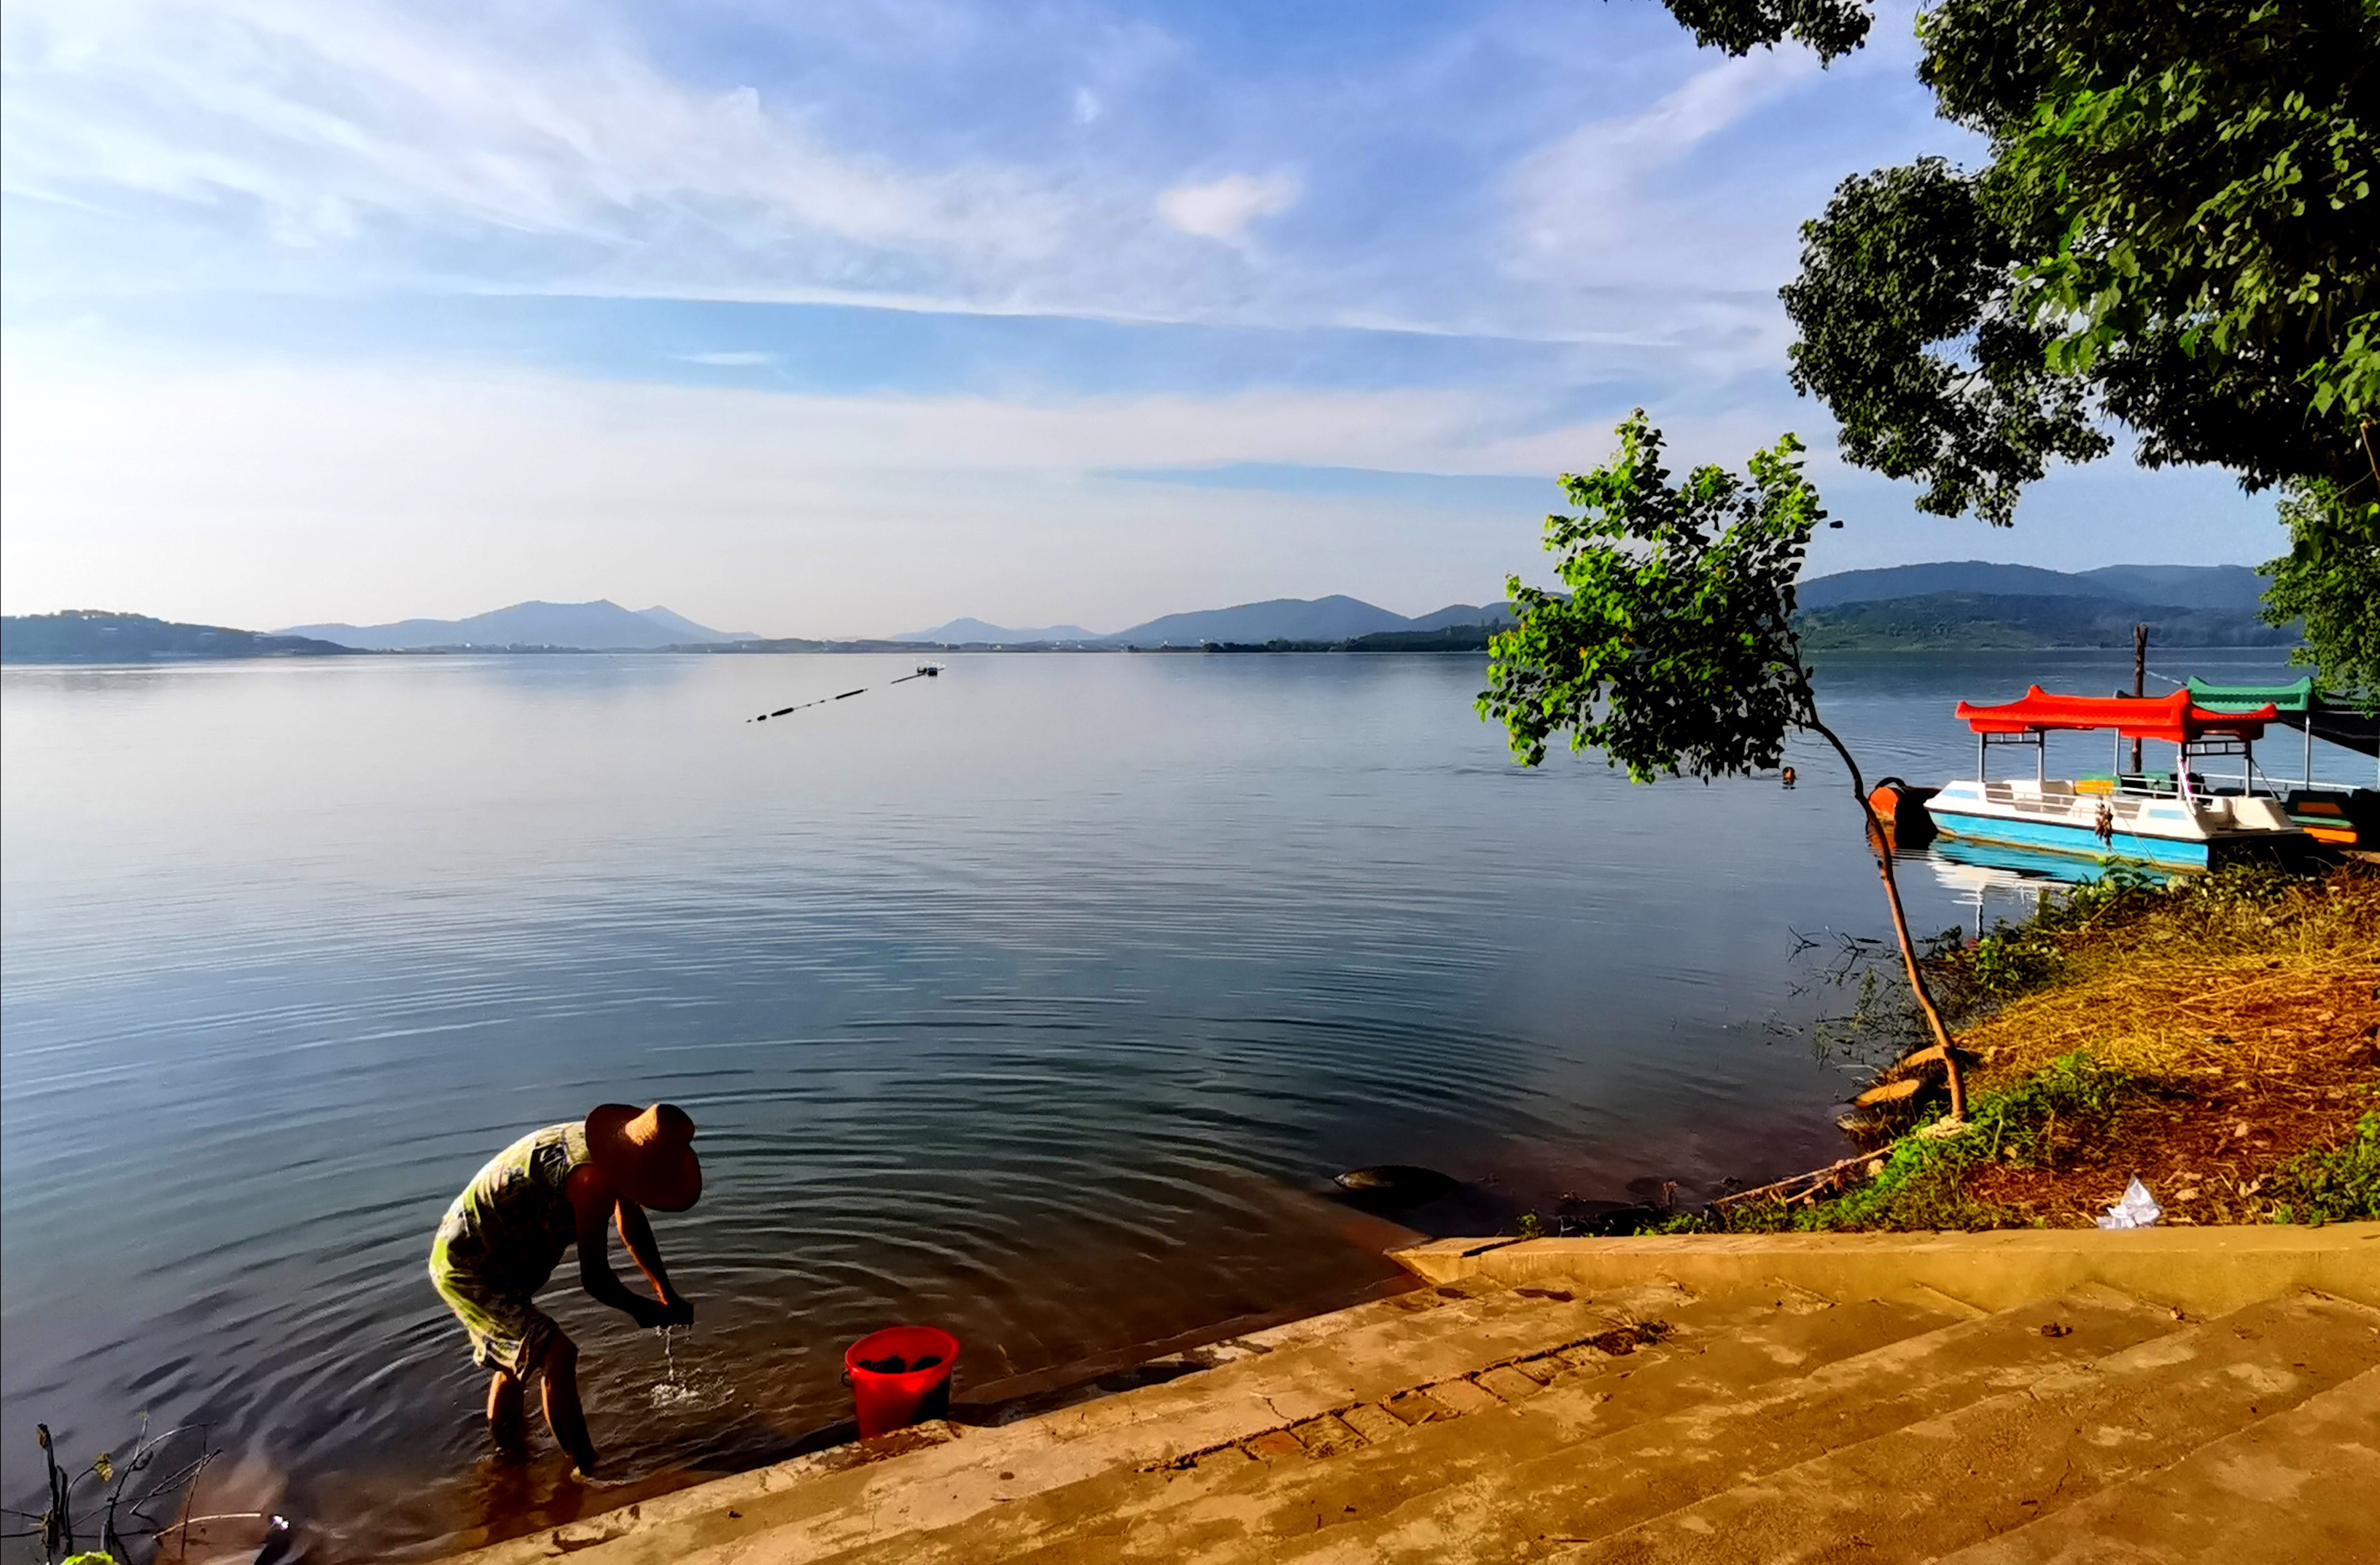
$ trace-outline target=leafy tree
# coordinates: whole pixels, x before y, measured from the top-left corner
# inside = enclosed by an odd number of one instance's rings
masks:
[[[1775,43],[1790,36],[1812,48],[1824,60],[1831,60],[1862,45],[1873,21],[1867,6],[1858,0],[1663,0],[1677,19],[1694,30],[1699,42],[1740,57],[1756,46]]]
[[[1715,465],[1696,468],[1674,487],[1661,459],[1662,436],[1639,408],[1620,427],[1621,451],[1601,469],[1560,480],[1581,516],[1549,516],[1545,536],[1567,595],[1507,582],[1516,625],[1492,638],[1489,685],[1477,702],[1481,716],[1504,723],[1516,758],[1531,767],[1543,762],[1550,737],[1566,732],[1572,750],[1597,748],[1638,783],[1683,775],[1706,780],[1766,770],[1780,763],[1786,734],[1798,729],[1822,737],[1842,759],[1876,862],[1909,981],[1949,1078],[1953,1119],[1964,1118],[1964,1085],[1948,1030],[1927,988],[1900,898],[1888,836],[1872,809],[1857,759],[1823,721],[1792,625],[1796,586],[1812,532],[1827,516],[1801,467],[1801,443],[1791,434],[1750,458],[1748,481]]]
[[[2380,704],[2380,4],[2354,0],[1942,0],[1920,16],[1921,77],[1945,117],[1985,138],[1989,162],[1971,172],[1935,159],[1847,179],[1804,234],[1802,274],[1782,296],[1798,331],[1791,373],[1836,414],[1852,461],[1922,484],[1919,509],[2008,525],[2020,492],[2053,460],[2083,461],[2108,450],[2106,419],[2131,428],[2143,464],[2226,467],[2252,491],[2278,487],[2293,549],[2266,567],[2277,578],[2266,610],[2277,624],[2301,616],[2324,676]],[[1735,54],[1795,37],[1831,59],[1864,39],[1868,7],[1852,0],[1664,0],[1700,40]]]

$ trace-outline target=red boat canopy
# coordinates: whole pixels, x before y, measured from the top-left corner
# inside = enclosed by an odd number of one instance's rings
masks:
[[[2269,703],[2252,710],[2218,711],[2194,706],[2187,688],[2155,698],[2102,698],[2047,694],[2036,684],[2018,701],[1994,706],[1977,706],[1961,700],[1955,711],[1976,733],[2018,733],[2040,730],[2115,730],[2124,737],[2158,740],[2179,744],[2193,742],[2209,734],[2227,734],[2251,740],[2261,736],[2266,723],[2278,718],[2276,707]]]

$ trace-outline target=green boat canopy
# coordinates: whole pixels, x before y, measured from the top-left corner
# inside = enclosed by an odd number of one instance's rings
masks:
[[[2380,720],[2351,706],[2332,701],[2315,693],[2311,676],[2285,684],[2252,685],[2219,685],[2193,677],[2187,682],[2192,704],[2210,710],[2240,710],[2259,709],[2269,704],[2277,709],[2280,724],[2309,731],[2311,735],[2369,756],[2380,757]]]
[[[2211,710],[2236,710],[2258,709],[2269,703],[2283,713],[2307,714],[2322,703],[2314,694],[2313,678],[2306,676],[2287,684],[2267,685],[2217,685],[2192,676],[2187,683],[2193,704]]]

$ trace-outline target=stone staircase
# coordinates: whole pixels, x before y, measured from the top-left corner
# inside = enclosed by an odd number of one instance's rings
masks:
[[[2306,1232],[1858,1236],[1852,1241],[1577,1241],[1429,1245],[1402,1258],[1434,1286],[1220,1343],[1204,1371],[993,1428],[936,1425],[716,1482],[470,1555],[471,1565],[575,1557],[592,1565],[792,1565],[795,1562],[1380,1562],[1958,1561],[1962,1565],[2102,1561],[2380,1561],[2380,1223]]]

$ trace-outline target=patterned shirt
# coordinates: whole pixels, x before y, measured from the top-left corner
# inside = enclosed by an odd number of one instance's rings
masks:
[[[584,1122],[552,1125],[523,1137],[493,1158],[455,1200],[442,1222],[436,1247],[445,1264],[525,1298],[540,1289],[577,1235],[577,1216],[564,1188],[572,1171],[590,1160]]]

